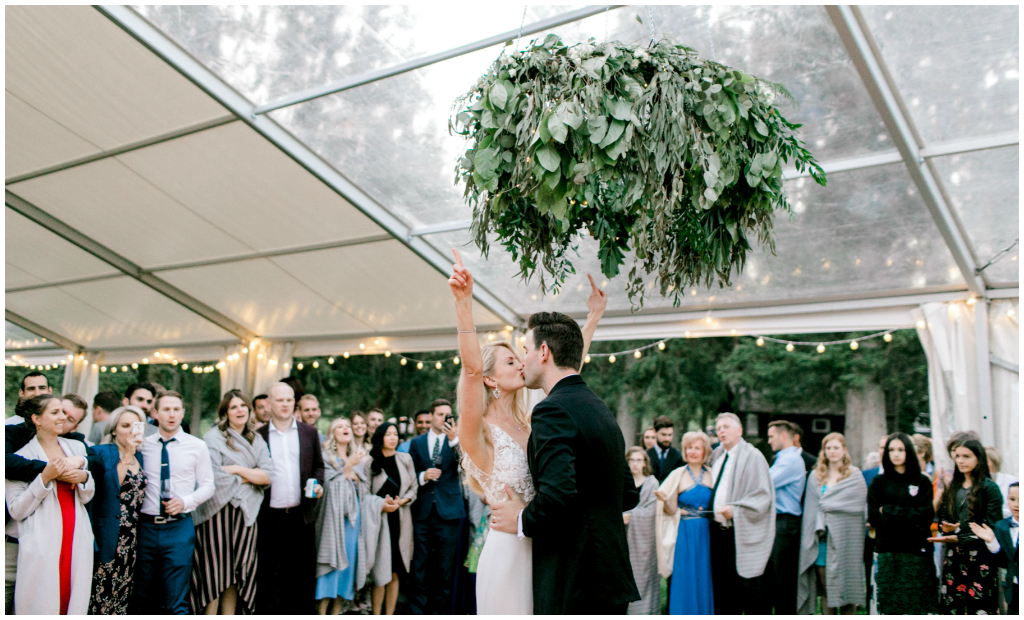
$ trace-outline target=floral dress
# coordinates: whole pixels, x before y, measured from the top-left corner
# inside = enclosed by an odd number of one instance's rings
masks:
[[[146,484],[145,476],[141,468],[138,473],[127,472],[120,488],[121,505],[117,546],[114,557],[111,561],[99,565],[93,578],[93,593],[89,611],[90,615],[125,615],[127,611],[132,592],[132,576],[134,572],[137,556],[137,530]]]

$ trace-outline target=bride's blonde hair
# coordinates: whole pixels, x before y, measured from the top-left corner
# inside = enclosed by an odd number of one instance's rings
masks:
[[[488,343],[481,348],[482,366],[482,376],[480,380],[484,377],[493,376],[497,358],[496,354],[499,349],[504,348],[511,352],[517,362],[521,362],[521,358],[510,343],[504,342]],[[530,416],[526,406],[525,387],[513,393],[510,412],[513,422],[524,428],[529,429],[530,425]],[[482,410],[486,413],[494,400],[493,391],[485,385],[482,400]],[[471,489],[483,498],[484,492],[475,477],[469,474],[464,462],[463,469],[467,471],[467,481]],[[482,427],[485,442],[494,447],[489,426],[486,419]],[[462,385],[466,375],[460,375],[457,394],[462,394]],[[458,413],[461,417],[462,402],[460,398],[457,404]],[[463,461],[468,458],[463,450]]]

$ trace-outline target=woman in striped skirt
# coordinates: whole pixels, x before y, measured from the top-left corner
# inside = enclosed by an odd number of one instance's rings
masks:
[[[189,597],[192,613],[218,614],[253,613],[256,593],[257,551],[257,516],[273,469],[268,445],[255,431],[255,419],[249,402],[241,392],[232,389],[224,395],[218,409],[218,424],[204,436],[210,452],[216,487],[213,497],[195,510],[193,517],[196,533]]]

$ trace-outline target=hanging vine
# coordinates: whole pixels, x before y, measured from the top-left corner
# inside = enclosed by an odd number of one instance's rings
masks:
[[[662,296],[673,295],[677,305],[684,288],[696,284],[728,286],[734,269],[741,272],[753,240],[774,253],[774,219],[776,211],[792,213],[782,187],[782,164],[789,163],[824,186],[825,174],[794,132],[800,126],[788,122],[773,104],[777,96],[790,97],[786,89],[716,62],[700,59],[694,50],[664,39],[648,48],[614,42],[566,47],[555,34],[523,51],[501,55],[460,101],[448,129],[469,139],[471,145],[456,165],[456,183],[465,183],[465,198],[473,210],[472,238],[486,258],[492,234],[512,256],[525,280],[538,274],[543,289],[556,292],[574,270],[569,256],[578,249],[577,235],[588,234],[598,241],[602,273],[609,278],[618,275],[630,250],[635,256],[626,289],[634,306],[643,305],[645,277],[654,277]]]

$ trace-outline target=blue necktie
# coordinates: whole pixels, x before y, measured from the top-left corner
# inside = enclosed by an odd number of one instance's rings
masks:
[[[158,438],[162,445],[161,458],[161,471],[160,475],[161,487],[161,500],[164,500],[164,492],[169,494],[170,488],[170,478],[169,457],[167,444],[175,440],[175,438],[168,439]],[[160,503],[160,513],[162,517],[167,517],[166,509],[162,501]]]

